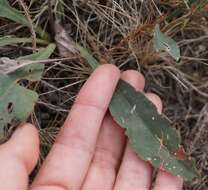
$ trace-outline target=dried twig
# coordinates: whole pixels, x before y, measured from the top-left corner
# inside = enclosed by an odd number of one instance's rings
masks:
[[[27,5],[24,3],[24,0],[18,0],[24,11],[29,23],[29,26],[32,37],[32,40],[33,50],[37,49],[36,48],[36,34],[33,24],[33,22],[30,16]]]
[[[19,61],[10,59],[6,57],[4,57],[0,58],[0,73],[7,74],[9,74],[16,71],[16,70],[32,64],[42,63],[42,64],[54,62],[60,61],[64,61],[71,60],[79,58],[79,57],[76,56],[72,57],[72,56],[70,57],[54,59],[40,60],[35,61],[25,60]]]

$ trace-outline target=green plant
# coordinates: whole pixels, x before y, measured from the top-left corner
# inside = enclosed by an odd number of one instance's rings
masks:
[[[30,27],[30,23],[27,18],[16,9],[10,6],[9,2],[6,0],[0,0],[0,17],[9,19],[24,26]],[[48,40],[49,38],[48,34],[40,27],[39,26],[35,28],[35,31],[44,39]]]
[[[162,115],[158,114],[155,106],[147,99],[143,93],[137,91],[127,83],[121,80],[120,80],[112,99],[109,108],[112,115],[116,122],[122,127],[126,129],[126,134],[135,152],[144,160],[150,161],[152,165],[157,168],[162,168],[170,172],[174,175],[182,177],[185,180],[190,180],[195,177],[197,173],[192,160],[186,157],[180,144],[180,138],[176,130],[170,126],[169,121]],[[80,52],[82,57],[87,60],[88,63],[94,70],[99,64],[96,59],[84,48],[77,46]]]
[[[4,128],[13,121],[23,121],[27,119],[30,114],[33,110],[34,105],[38,98],[38,94],[31,90],[29,90],[24,87],[19,85],[19,80],[26,79],[32,81],[37,81],[41,79],[42,73],[44,69],[44,64],[38,64],[29,65],[14,71],[9,74],[0,73],[0,138],[4,138]],[[22,60],[40,60],[48,58],[53,52],[55,48],[55,44],[50,44],[49,46],[33,54],[18,58],[17,61],[21,63]]]
[[[0,37],[0,47],[8,45],[10,45],[22,43],[32,43],[33,39],[31,38],[20,38],[13,36],[2,36],[4,37]],[[38,44],[47,45],[48,43],[47,41],[40,39],[36,39],[36,41]]]
[[[22,80],[35,81],[40,81],[44,68],[44,64],[37,63],[33,64],[23,64],[31,61],[36,61],[46,59],[52,54],[55,48],[55,45],[48,42],[49,37],[47,33],[39,26],[36,27],[34,27],[35,32],[39,34],[40,38],[35,39],[37,44],[45,45],[49,44],[47,47],[39,49],[39,51],[29,55],[20,57],[15,60],[7,58],[1,58],[0,85],[0,138],[4,138],[4,130],[7,125],[17,121],[21,122],[26,120],[33,110],[34,105],[38,98],[38,94],[35,92],[26,88],[25,86],[21,86],[20,83]],[[30,28],[33,23],[24,15],[19,11],[11,6],[7,0],[0,0],[0,17],[8,19],[20,24]],[[0,39],[0,47],[10,45],[21,43],[32,43],[34,39],[26,37],[6,36],[2,36]],[[23,67],[20,65],[24,65]]]
[[[158,24],[156,24],[154,32],[153,43],[153,45],[155,49],[157,52],[163,50],[164,50],[170,54],[176,61],[179,61],[180,57],[180,51],[179,47],[178,47],[176,42],[171,38],[167,36],[161,32]]]

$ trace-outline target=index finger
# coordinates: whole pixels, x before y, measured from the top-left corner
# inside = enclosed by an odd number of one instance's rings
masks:
[[[99,130],[103,119],[120,76],[119,70],[113,65],[106,64],[97,68],[84,85],[80,92],[60,133],[51,151],[47,157],[40,171],[33,184],[33,190],[42,189],[46,190],[49,189],[80,189],[83,180],[86,174],[93,155],[94,150]]]

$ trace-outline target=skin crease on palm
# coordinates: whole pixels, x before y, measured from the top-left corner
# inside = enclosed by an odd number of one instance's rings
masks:
[[[144,77],[138,72],[131,70],[126,71],[122,73],[113,65],[105,64],[96,69],[84,85],[79,94],[59,134],[55,143],[29,190],[95,190],[148,190],[151,188],[152,168],[150,164],[140,159],[132,150],[124,134],[124,131],[114,122],[107,109],[117,83],[120,78],[124,79],[132,85],[139,91],[143,91],[145,83]],[[0,146],[0,189],[9,190],[28,190],[28,176],[34,168],[37,162],[39,154],[39,140],[38,133],[35,127],[30,124],[24,124],[17,129],[9,141]],[[159,171],[155,183],[154,190],[182,190],[182,180],[164,171]],[[158,110],[158,112],[162,112],[162,104],[160,99],[157,95],[150,93],[146,93],[146,96],[154,103]]]

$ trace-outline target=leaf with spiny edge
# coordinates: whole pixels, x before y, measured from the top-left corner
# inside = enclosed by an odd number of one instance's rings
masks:
[[[179,135],[175,129],[171,127],[169,121],[162,115],[158,114],[156,108],[145,96],[142,92],[138,92],[130,85],[124,81],[120,80],[113,96],[111,102],[109,106],[110,111],[115,121],[122,127],[126,129],[126,134],[134,151],[138,154],[139,157],[151,163],[154,167],[166,170],[176,176],[179,176],[185,180],[190,180],[197,175],[196,169],[192,160],[186,157],[180,144],[180,139]],[[82,57],[86,59],[89,65],[94,69],[99,65],[98,61],[83,47],[77,46],[79,50]]]

